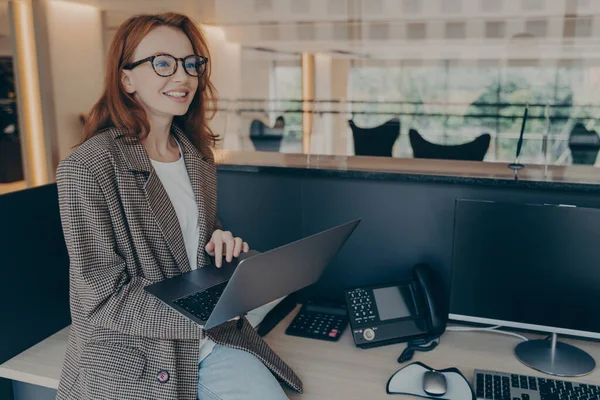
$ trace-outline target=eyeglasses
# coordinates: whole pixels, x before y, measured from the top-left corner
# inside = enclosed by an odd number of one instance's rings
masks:
[[[135,62],[124,68],[130,70],[144,63],[150,61],[156,74],[162,77],[168,77],[175,74],[179,65],[178,61],[181,60],[183,64],[185,72],[189,75],[195,77],[199,77],[203,75],[206,69],[208,58],[198,55],[190,55],[184,58],[177,58],[168,54],[158,54]]]

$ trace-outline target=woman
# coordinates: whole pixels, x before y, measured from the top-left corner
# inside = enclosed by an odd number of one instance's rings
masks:
[[[104,93],[87,117],[82,145],[59,165],[57,177],[62,222],[70,258],[70,287],[72,322],[67,351],[57,397],[61,399],[214,399],[282,399],[286,397],[275,376],[299,392],[303,384],[286,364],[262,341],[246,318],[226,323],[207,331],[161,303],[144,291],[146,285],[211,263],[212,256],[216,265],[248,251],[248,244],[219,227],[216,214],[216,175],[211,148],[217,139],[207,126],[206,107],[213,97],[206,41],[191,20],[179,14],[139,15],[126,21],[117,31],[109,52]]]

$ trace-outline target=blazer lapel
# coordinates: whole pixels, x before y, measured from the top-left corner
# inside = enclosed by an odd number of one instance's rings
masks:
[[[179,268],[180,272],[186,272],[191,270],[184,243],[181,228],[177,216],[170,200],[161,182],[152,165],[143,145],[126,137],[116,137],[116,142],[121,149],[125,156],[125,160],[132,172],[144,174],[140,182],[150,209],[175,260]],[[119,133],[123,136],[119,130],[115,130]]]
[[[207,228],[212,228],[214,224],[210,219],[210,214],[209,209],[216,208],[216,203],[211,194],[207,192],[208,185],[213,185],[216,189],[216,180],[212,182],[207,181],[208,177],[215,176],[206,170],[211,167],[204,159],[202,155],[179,127],[173,125],[172,131],[175,136],[181,145],[182,150],[185,163],[197,204],[199,220],[198,221],[200,232],[197,261],[198,268],[210,262],[209,258],[204,249],[206,243],[213,233],[211,229],[210,233]]]
[[[145,190],[146,197],[150,207],[172,254],[176,261],[181,272],[187,272],[191,270],[180,225],[177,216],[170,200],[157,174],[153,170],[146,181]]]

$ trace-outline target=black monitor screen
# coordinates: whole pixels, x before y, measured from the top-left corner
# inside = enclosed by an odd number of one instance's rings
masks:
[[[462,200],[456,202],[450,312],[452,319],[486,319],[509,322],[505,325],[526,328],[585,336],[600,337],[600,223],[600,210],[562,206],[518,204]]]

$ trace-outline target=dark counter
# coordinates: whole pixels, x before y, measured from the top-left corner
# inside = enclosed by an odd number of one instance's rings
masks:
[[[516,181],[513,171],[504,163],[390,158],[386,157],[369,157],[314,155],[256,152],[216,151],[216,159],[219,170],[226,171],[282,173],[287,175],[379,180],[406,182],[477,185],[491,187],[559,190],[568,191],[600,192],[600,169],[588,166],[559,166],[527,165],[520,171]]]
[[[461,176],[391,172],[340,170],[314,169],[287,167],[256,166],[244,165],[218,165],[218,171],[231,171],[265,173],[302,177],[327,177],[345,179],[357,179],[404,182],[451,184],[485,186],[489,187],[535,189],[569,191],[576,191],[600,193],[600,184],[557,181],[542,181],[515,179],[504,179]]]
[[[300,168],[292,166],[218,164],[219,214],[225,228],[242,237],[253,247],[260,251],[265,251],[319,231],[359,218],[362,222],[317,285],[303,292],[308,296],[340,296],[344,288],[375,284],[408,278],[413,266],[421,262],[428,263],[441,272],[448,283],[452,266],[454,211],[457,199],[544,204],[557,204],[596,208],[600,208],[600,185],[587,183],[556,180],[518,180],[496,177],[446,175],[408,171],[397,172],[338,169],[322,166],[315,168]],[[501,243],[497,243],[498,251],[510,251]]]

